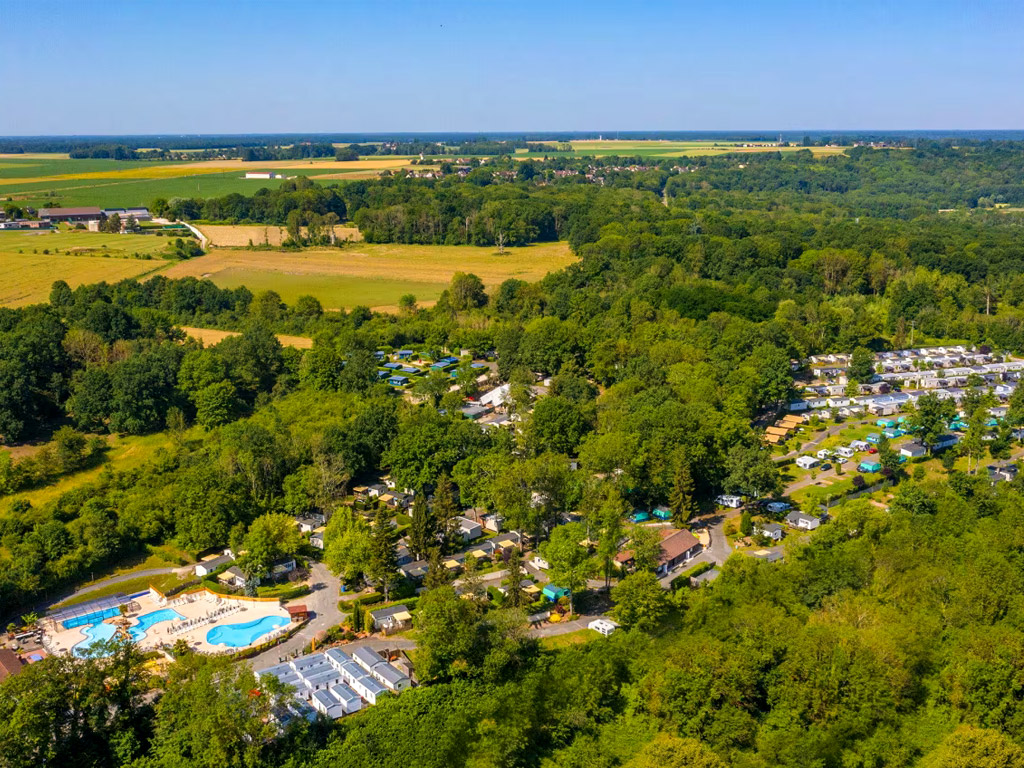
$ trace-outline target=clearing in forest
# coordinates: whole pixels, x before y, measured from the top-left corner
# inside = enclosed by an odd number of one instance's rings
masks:
[[[470,272],[478,275],[488,288],[494,288],[506,279],[513,278],[533,282],[576,261],[566,242],[556,242],[506,249],[503,256],[493,247],[380,244],[359,243],[340,248],[293,251],[268,251],[217,249],[204,256],[175,264],[163,273],[169,277],[207,277],[222,288],[244,285],[253,291],[274,290],[289,304],[304,294],[315,296],[328,309],[361,305],[377,308],[394,307],[402,295],[411,293],[423,304],[437,299],[455,272]]]

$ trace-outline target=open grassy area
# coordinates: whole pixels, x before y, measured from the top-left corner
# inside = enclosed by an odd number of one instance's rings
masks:
[[[588,628],[584,628],[560,635],[544,637],[540,639],[540,645],[543,650],[554,650],[588,642],[602,637],[600,633]]]
[[[199,258],[177,263],[163,273],[170,277],[196,276],[208,278],[223,288],[244,285],[255,292],[268,289],[276,290],[287,303],[304,294],[314,295],[327,309],[360,305],[381,308],[394,306],[403,294],[413,293],[421,303],[436,300],[456,271],[476,273],[487,287],[494,287],[510,277],[534,281],[575,261],[566,243],[549,243],[507,250],[500,256],[496,249],[467,246],[432,246],[359,243],[340,249],[312,249],[301,251],[258,251],[219,249]]]
[[[207,346],[212,346],[231,336],[238,335],[237,332],[214,329],[183,326],[182,330],[189,336],[201,341]],[[312,348],[313,340],[307,337],[278,334],[277,338],[283,346],[289,346],[301,349]]]
[[[108,441],[110,448],[106,455],[106,460],[98,466],[68,475],[49,485],[15,494],[7,499],[23,499],[30,502],[33,506],[40,506],[57,499],[60,495],[82,485],[95,481],[106,466],[121,471],[132,469],[140,466],[152,458],[159,448],[170,446],[170,439],[165,432],[142,436],[109,436]]]

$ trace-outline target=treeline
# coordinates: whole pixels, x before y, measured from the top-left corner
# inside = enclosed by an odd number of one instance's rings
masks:
[[[283,160],[292,160],[314,158],[331,157],[336,153],[333,145],[329,143],[301,142],[286,146],[239,147],[240,159],[247,162]]]
[[[169,201],[162,198],[152,201],[150,207],[154,213],[180,219],[262,223],[282,226],[287,224],[289,215],[293,210],[304,214],[313,213],[320,215],[334,214],[341,220],[345,219],[347,211],[345,200],[337,186],[323,187],[302,176],[293,180],[283,181],[277,189],[263,188],[251,196],[234,193],[218,198],[175,198]]]

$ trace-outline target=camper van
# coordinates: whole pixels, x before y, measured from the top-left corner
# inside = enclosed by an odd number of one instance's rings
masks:
[[[844,458],[853,458],[856,452],[853,447],[847,446],[842,446],[836,449],[837,455]]]

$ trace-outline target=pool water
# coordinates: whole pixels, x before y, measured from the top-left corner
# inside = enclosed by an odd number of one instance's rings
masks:
[[[149,629],[156,624],[163,622],[177,620],[184,620],[184,616],[172,609],[165,608],[142,615],[138,618],[137,623],[129,628],[129,633],[133,640],[137,642],[145,638]],[[93,623],[82,630],[86,638],[75,645],[72,650],[75,655],[83,655],[91,649],[93,645],[111,640],[116,634],[117,630],[113,624],[105,623]]]
[[[72,650],[74,655],[79,656],[84,656],[90,651],[93,645],[111,640],[116,635],[116,628],[113,624],[99,623],[84,627],[83,632],[86,636],[86,639],[81,641],[74,646]]]
[[[256,640],[272,631],[289,623],[289,618],[278,616],[267,616],[247,623],[217,626],[209,630],[206,637],[207,642],[213,645],[222,645],[230,647],[245,647],[253,644]]]
[[[134,641],[138,641],[144,638],[147,634],[147,630],[156,624],[167,621],[172,621],[176,620],[180,621],[186,619],[183,615],[172,609],[168,608],[164,608],[138,617],[138,624],[130,627],[129,631]]]

